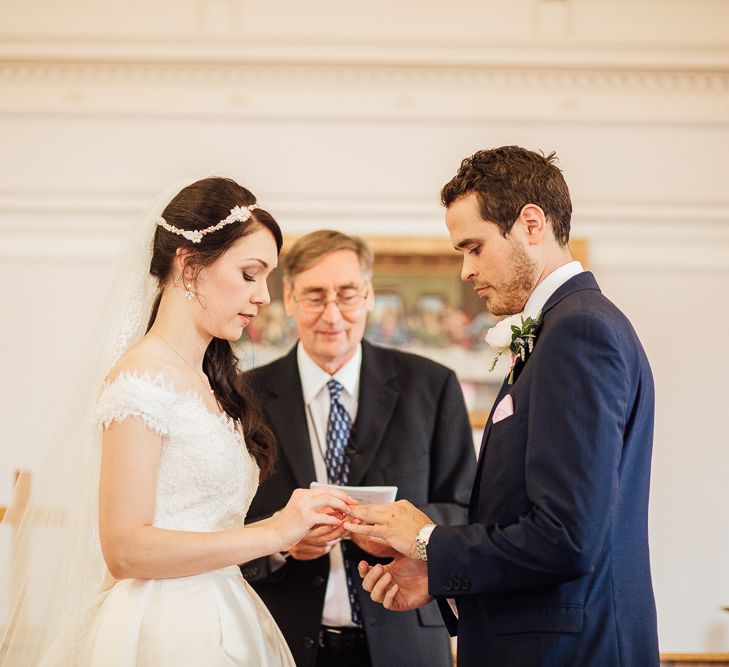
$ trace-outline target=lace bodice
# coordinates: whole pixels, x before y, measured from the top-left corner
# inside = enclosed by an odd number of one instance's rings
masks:
[[[246,447],[242,433],[227,416],[213,414],[196,392],[177,393],[167,378],[161,373],[156,376],[124,372],[104,387],[96,406],[96,417],[99,428],[130,417],[140,417],[150,429],[163,436],[163,441],[157,479],[155,516],[153,525],[160,528],[201,532],[238,528],[243,525],[246,513],[258,486],[259,469]]]

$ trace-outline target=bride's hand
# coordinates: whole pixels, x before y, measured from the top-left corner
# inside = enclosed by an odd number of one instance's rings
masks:
[[[340,528],[342,524],[342,515],[348,515],[351,507],[358,503],[341,490],[329,488],[299,489],[294,490],[287,505],[272,518],[272,526],[282,540],[282,546],[281,551],[289,550],[304,537],[315,526],[328,526],[332,529]]]

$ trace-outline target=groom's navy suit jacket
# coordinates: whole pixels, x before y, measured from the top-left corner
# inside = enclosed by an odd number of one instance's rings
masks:
[[[640,342],[626,317],[602,295],[592,273],[582,273],[563,284],[544,305],[533,352],[524,364],[517,362],[513,386],[505,382],[495,404],[511,394],[514,414],[494,424],[490,418],[485,429],[470,506],[468,526],[436,527],[431,536],[428,548],[429,585],[452,632],[458,631],[458,666],[501,667],[652,667],[658,665],[656,617],[649,562],[647,516],[654,413],[654,388],[650,367]],[[459,614],[457,622],[442,598],[455,597]]]
[[[358,408],[349,443],[351,485],[397,485],[399,498],[406,498],[424,510],[435,522],[451,525],[465,523],[476,463],[472,434],[460,385],[453,371],[422,357],[376,346],[363,341]],[[295,487],[307,487],[316,477],[295,347],[284,357],[246,374],[279,443],[279,460],[274,474],[262,482],[249,511],[249,522],[268,516],[285,505]],[[329,568],[329,555],[308,561],[289,559],[279,571],[269,573],[265,558],[242,565],[243,573],[269,608],[288,642],[298,667],[312,667],[315,663]],[[447,667],[451,661],[450,640],[435,602],[419,610],[401,613],[392,612],[373,602],[356,579],[357,588],[373,667]],[[350,544],[346,557],[355,568],[361,558],[373,563],[378,560]]]

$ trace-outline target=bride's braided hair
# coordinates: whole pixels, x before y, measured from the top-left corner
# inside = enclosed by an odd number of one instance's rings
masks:
[[[203,362],[203,369],[222,408],[229,416],[241,424],[248,449],[255,459],[264,477],[272,471],[275,454],[275,436],[264,422],[261,409],[248,387],[229,341],[213,337],[206,351]],[[171,279],[177,248],[184,248],[190,251],[190,267],[197,272],[215,262],[238,240],[262,227],[270,231],[280,252],[283,241],[279,226],[269,212],[256,207],[248,220],[227,225],[212,233],[206,234],[198,244],[161,227],[157,228],[154,239],[150,274],[157,278],[160,288],[152,308],[148,329],[152,326],[157,314],[165,284]],[[161,215],[168,224],[179,229],[190,230],[204,229],[227,217],[234,206],[248,206],[257,202],[252,193],[232,180],[220,177],[213,177],[198,181],[184,188],[172,199]]]

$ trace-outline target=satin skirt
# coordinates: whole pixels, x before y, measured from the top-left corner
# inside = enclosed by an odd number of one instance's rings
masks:
[[[193,576],[169,579],[147,580],[119,580],[106,592],[86,636],[81,654],[81,664],[108,667],[161,667],[199,666],[294,667],[293,658],[279,629],[263,602],[243,578],[238,568],[233,566]]]

